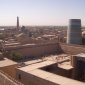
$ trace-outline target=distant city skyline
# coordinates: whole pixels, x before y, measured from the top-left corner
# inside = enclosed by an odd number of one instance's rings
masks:
[[[68,25],[68,20],[71,19],[81,19],[82,22],[82,26],[85,26],[85,0],[0,0],[0,26],[14,26],[16,25],[17,17],[18,15],[20,19],[20,25],[40,25],[38,26],[42,25],[46,26],[51,25],[57,26],[58,25],[64,25],[62,26]]]

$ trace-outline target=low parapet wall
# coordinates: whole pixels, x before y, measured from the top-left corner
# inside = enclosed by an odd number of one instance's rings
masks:
[[[85,46],[83,45],[73,45],[75,44],[71,45],[73,44],[68,44],[60,43],[60,45],[62,49],[65,53],[72,54],[73,55],[81,53],[85,53]]]

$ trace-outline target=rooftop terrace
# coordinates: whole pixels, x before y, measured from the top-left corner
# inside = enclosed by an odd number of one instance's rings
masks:
[[[19,68],[17,69],[19,70],[26,73],[27,74],[29,74],[38,78],[42,79],[46,81],[52,82],[53,84],[54,85],[85,85],[85,83],[78,81],[68,78],[66,78],[66,77],[55,74],[41,69],[42,68],[48,66],[54,65],[54,63],[57,67],[57,65],[61,68],[65,69],[66,70],[72,69],[73,68],[70,64],[70,62],[68,62],[68,57],[66,57],[62,59],[62,56],[58,62],[56,61],[58,60],[54,60],[58,57],[57,55],[52,58],[50,57],[51,58],[46,58],[46,60],[34,63],[32,60],[33,64],[32,63],[27,66]],[[38,82],[37,79],[36,82]]]

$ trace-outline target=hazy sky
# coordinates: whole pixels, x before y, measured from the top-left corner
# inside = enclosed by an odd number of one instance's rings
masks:
[[[0,25],[16,25],[16,17],[19,16],[20,18],[20,24],[23,25],[68,25],[68,19],[73,18],[77,19],[76,18],[80,19],[78,18],[82,19],[82,25],[84,25],[85,27],[85,0],[0,0]]]

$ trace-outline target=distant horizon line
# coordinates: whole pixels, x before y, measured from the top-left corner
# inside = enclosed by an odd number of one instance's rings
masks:
[[[20,25],[20,27],[25,26],[68,26],[66,25]],[[5,26],[10,27],[10,26],[17,27],[14,25],[0,25],[0,27],[7,27]]]
[[[20,27],[24,26],[29,27],[50,27],[48,26],[53,27],[68,27],[68,25],[20,25]],[[1,28],[6,27],[18,27],[15,25],[0,25]],[[81,26],[81,27],[85,27],[85,26]]]

